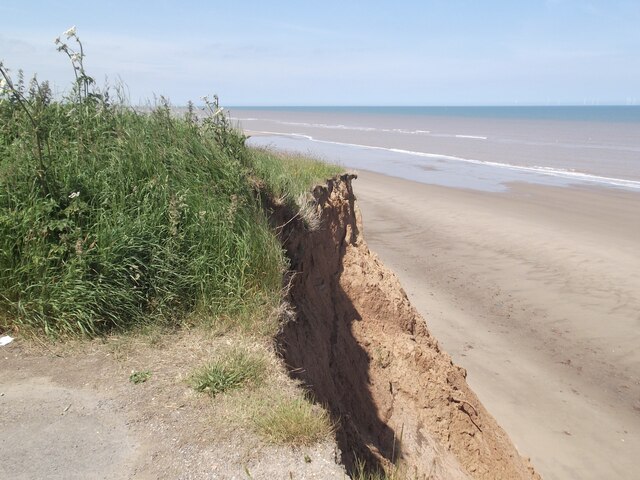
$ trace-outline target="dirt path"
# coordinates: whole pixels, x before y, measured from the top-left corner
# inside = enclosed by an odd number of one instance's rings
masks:
[[[213,338],[194,331],[174,335],[134,338],[111,338],[104,341],[78,342],[44,348],[19,339],[0,349],[0,478],[14,480],[61,479],[307,479],[344,478],[341,468],[335,463],[336,453],[332,442],[305,448],[281,447],[266,444],[233,416],[232,398],[213,402],[208,396],[194,393],[185,380],[195,367],[205,362],[225,338]],[[153,372],[148,382],[135,385],[128,380],[132,370]]]
[[[456,363],[469,370],[468,382],[485,405],[545,479],[628,479],[640,476],[640,376],[640,318],[640,222],[638,216],[640,196],[621,192],[519,187],[509,194],[494,194],[434,187],[362,172],[354,186],[363,214],[365,236],[370,246],[400,278],[412,301],[427,321],[427,325]]]
[[[140,454],[141,444],[128,428],[126,415],[114,410],[113,405],[99,394],[80,388],[67,388],[56,385],[44,377],[30,377],[2,384],[0,404],[0,429],[3,433],[0,443],[0,449],[3,453],[3,461],[0,467],[0,477],[8,479],[84,479],[89,478],[128,479],[134,470],[135,461]]]

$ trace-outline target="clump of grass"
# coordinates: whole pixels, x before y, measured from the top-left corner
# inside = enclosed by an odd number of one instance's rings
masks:
[[[351,472],[351,476],[352,480],[422,480],[427,478],[422,476],[419,477],[417,473],[413,472],[404,464],[400,463],[401,464],[390,463],[384,468],[380,467],[372,468],[362,459],[356,459],[355,471]]]
[[[326,180],[344,172],[342,168],[310,157],[288,152],[278,152],[263,148],[253,148],[249,150],[253,173],[262,183],[261,187],[266,189],[269,196],[288,206],[301,217],[307,228],[312,231],[320,227],[320,219],[318,215],[317,206],[310,192],[310,187],[320,184],[324,184]]]
[[[352,480],[400,480],[400,478],[397,474],[396,470],[394,469],[387,471],[380,469],[374,469],[373,471],[367,468],[365,461],[358,460],[356,464],[356,470],[351,476]]]
[[[295,201],[308,195],[310,187],[317,184],[324,184],[326,180],[344,172],[344,168],[299,154],[284,152],[278,152],[265,148],[250,148],[249,153],[252,168],[256,176],[264,182],[270,193],[274,198],[280,197]]]
[[[333,433],[333,424],[327,412],[318,406],[303,398],[281,399],[281,400],[269,410],[254,416],[253,421],[257,429],[268,441],[279,444],[300,445],[310,445],[327,438]]]
[[[151,376],[153,374],[149,371],[133,371],[129,377],[129,381],[134,384],[138,384],[146,382]]]
[[[233,389],[250,386],[256,386],[263,383],[267,369],[267,361],[263,355],[243,349],[236,348],[225,353],[194,372],[190,379],[190,383],[196,391],[207,393],[213,397]]]

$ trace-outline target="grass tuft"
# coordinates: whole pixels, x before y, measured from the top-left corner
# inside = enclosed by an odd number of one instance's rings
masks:
[[[327,412],[318,406],[313,404],[306,399],[294,398],[296,399],[283,399],[270,410],[254,417],[253,421],[259,432],[269,441],[277,444],[300,445],[310,445],[327,438],[333,433],[334,427]]]
[[[344,172],[344,168],[324,162],[305,155],[287,152],[279,152],[266,148],[250,148],[248,153],[254,174],[264,183],[274,198],[286,198],[294,201],[307,195],[311,187],[320,184],[324,184],[326,180]]]
[[[195,391],[207,393],[213,397],[230,390],[248,386],[256,386],[263,383],[267,369],[267,362],[264,356],[244,349],[236,348],[225,353],[199,369],[191,377],[190,382]]]
[[[129,377],[130,382],[137,385],[138,384],[146,382],[151,376],[153,374],[149,371],[133,371]]]
[[[352,480],[422,480],[426,477],[418,476],[416,472],[412,473],[404,464],[390,464],[385,468],[370,468],[364,460],[358,459],[356,462],[355,471],[351,473]]]
[[[310,157],[288,152],[278,152],[264,148],[252,148],[248,150],[253,173],[260,181],[270,197],[276,199],[290,207],[300,215],[309,230],[313,231],[319,227],[319,221],[315,204],[310,191],[310,187],[320,184],[324,184],[326,180],[344,172],[343,168]]]

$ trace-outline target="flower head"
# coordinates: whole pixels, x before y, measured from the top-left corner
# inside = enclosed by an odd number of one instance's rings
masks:
[[[77,30],[76,31],[76,26],[72,26],[63,33],[67,38],[68,39],[74,36],[76,36]]]
[[[79,53],[75,53],[71,54],[71,60],[74,62],[78,62],[82,59],[82,55]]]
[[[78,191],[76,192],[72,192],[69,196],[70,199],[73,199],[79,196],[80,194],[80,192]]]

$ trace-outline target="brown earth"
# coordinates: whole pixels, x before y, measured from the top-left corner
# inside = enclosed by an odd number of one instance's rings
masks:
[[[15,480],[51,479],[67,480],[114,479],[143,479],[224,480],[257,479],[317,480],[346,478],[343,470],[335,461],[339,457],[333,441],[328,440],[312,446],[295,447],[272,444],[263,440],[244,419],[248,393],[244,390],[221,395],[212,400],[208,395],[195,392],[186,381],[194,370],[231,345],[246,344],[247,340],[228,335],[214,335],[206,328],[139,335],[128,334],[89,341],[69,341],[58,344],[44,344],[20,337],[0,350],[0,478]],[[296,388],[272,355],[273,364],[264,391],[249,392],[256,397],[271,394],[273,390],[293,395]],[[133,370],[151,372],[150,378],[145,383],[135,384],[128,379]],[[257,343],[249,346],[269,352],[270,346]]]
[[[292,275],[289,298],[296,310],[296,319],[286,324],[279,338],[281,351],[291,372],[306,384],[339,421],[338,440],[347,468],[353,470],[359,458],[374,466],[389,466],[393,461],[403,466],[405,471],[418,478],[450,479],[463,478],[494,479],[519,479],[540,478],[528,461],[520,456],[510,440],[467,385],[465,370],[455,365],[430,334],[424,321],[410,304],[396,277],[369,250],[361,234],[361,221],[351,184],[354,175],[345,175],[313,190],[313,194],[321,227],[314,230],[305,228],[303,219],[291,215],[285,207],[274,207],[274,216],[281,227],[280,235],[291,262]]]

